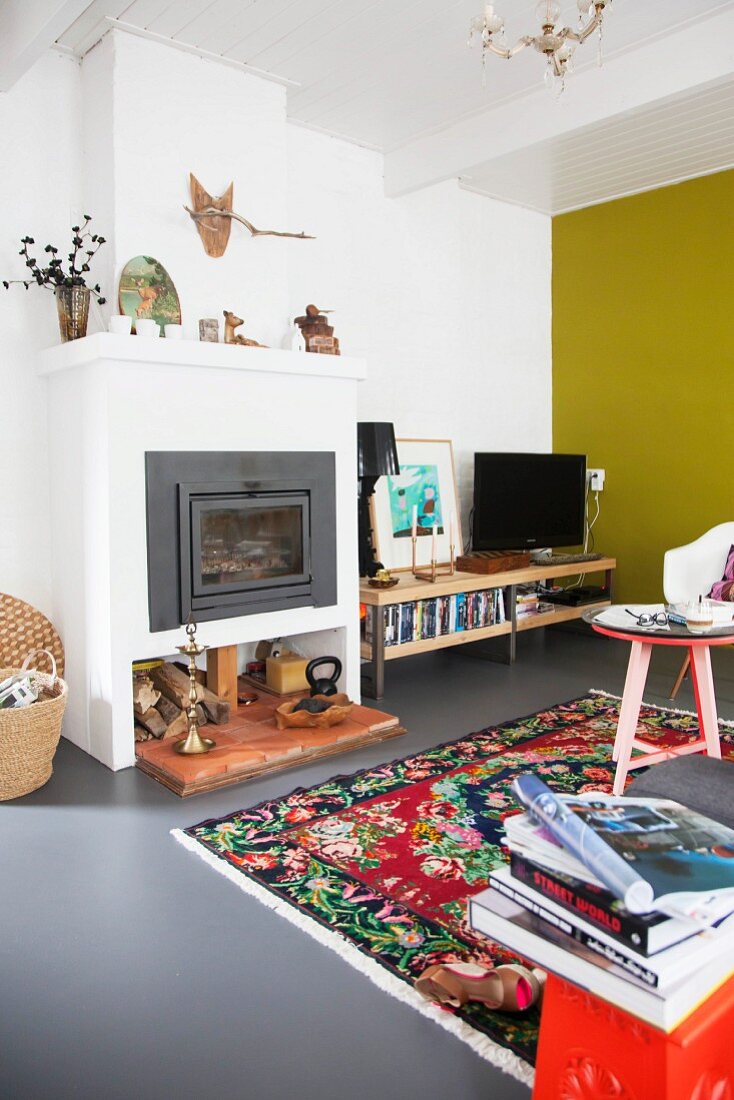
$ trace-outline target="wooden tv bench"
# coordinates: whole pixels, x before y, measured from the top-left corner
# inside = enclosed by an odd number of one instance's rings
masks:
[[[590,608],[607,606],[612,602],[613,578],[616,562],[614,558],[602,558],[588,563],[540,564],[525,568],[493,574],[456,573],[438,580],[433,584],[418,580],[408,572],[396,574],[400,584],[390,589],[371,588],[365,578],[360,581],[360,602],[366,605],[370,623],[371,640],[361,642],[361,655],[371,666],[371,672],[364,677],[363,693],[374,699],[381,699],[384,693],[385,662],[412,655],[448,647],[467,644],[497,637],[507,637],[506,662],[511,663],[515,661],[517,633],[578,619]],[[457,594],[489,591],[504,588],[507,621],[473,629],[465,629],[399,644],[385,645],[385,609],[390,606]],[[524,584],[580,575],[604,574],[605,599],[576,606],[556,605],[553,611],[517,618],[517,587]]]

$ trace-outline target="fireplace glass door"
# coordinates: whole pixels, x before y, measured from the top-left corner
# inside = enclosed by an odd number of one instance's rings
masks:
[[[207,495],[191,498],[191,567],[193,597],[303,584],[310,579],[309,544],[309,493],[254,493],[231,495]]]

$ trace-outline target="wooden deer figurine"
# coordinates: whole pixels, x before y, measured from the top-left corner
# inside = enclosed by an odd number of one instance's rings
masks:
[[[242,346],[263,347],[265,346],[234,331],[244,323],[243,319],[239,318],[230,311],[224,310],[223,314],[225,321],[225,333],[224,342],[228,344],[236,344]]]

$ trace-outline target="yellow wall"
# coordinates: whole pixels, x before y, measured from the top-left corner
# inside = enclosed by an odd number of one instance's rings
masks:
[[[589,465],[606,469],[607,481],[596,531],[596,548],[618,557],[617,594],[622,600],[660,600],[664,550],[688,542],[717,523],[734,519],[734,170],[555,217],[553,224],[553,434],[555,451],[587,453]]]

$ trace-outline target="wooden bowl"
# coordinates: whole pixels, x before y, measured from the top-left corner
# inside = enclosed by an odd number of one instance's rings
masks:
[[[399,578],[392,577],[387,580],[383,580],[373,577],[368,579],[368,585],[373,588],[380,589],[389,589],[396,586],[399,582]]]
[[[347,718],[352,710],[354,705],[346,694],[336,694],[331,696],[317,695],[313,697],[317,700],[332,704],[328,709],[318,713],[311,713],[307,711],[293,711],[300,699],[289,700],[275,709],[275,716],[278,729],[299,728],[328,728],[339,724]]]

